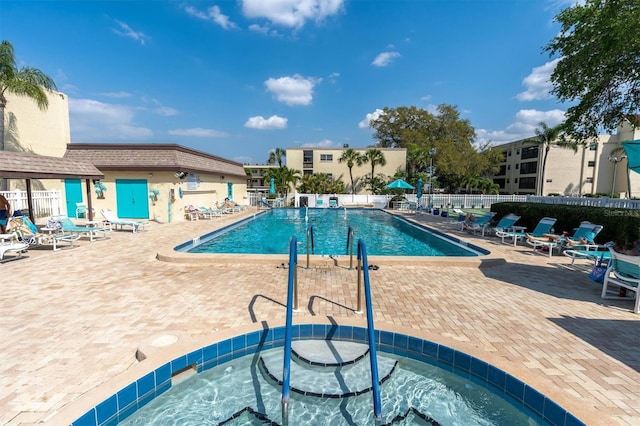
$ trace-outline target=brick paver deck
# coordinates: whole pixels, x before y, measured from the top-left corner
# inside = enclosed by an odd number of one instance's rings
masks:
[[[3,279],[0,307],[1,362],[0,425],[66,424],[116,390],[117,379],[132,381],[128,376],[151,367],[151,358],[164,359],[172,349],[160,350],[141,363],[134,358],[137,348],[154,338],[170,333],[202,346],[267,322],[271,327],[284,324],[287,271],[280,260],[253,262],[250,257],[208,265],[164,262],[156,259],[158,250],[187,240],[234,220],[238,216],[174,224],[153,223],[145,233],[110,232],[106,241],[79,241],[79,247],[60,251],[30,250],[23,259],[0,264]],[[451,346],[494,364],[541,391],[591,425],[640,425],[640,316],[631,313],[632,302],[600,300],[600,286],[587,279],[588,262],[571,263],[565,256],[546,257],[534,254],[528,246],[510,247],[493,238],[482,238],[452,230],[458,236],[486,247],[507,263],[487,268],[423,261],[408,265],[379,262],[379,269],[371,272],[376,328],[411,334]],[[301,312],[295,314],[294,322],[365,322],[351,310],[356,306],[355,272],[344,265],[321,260],[298,272]],[[451,230],[442,218],[421,215],[411,216],[436,228]]]

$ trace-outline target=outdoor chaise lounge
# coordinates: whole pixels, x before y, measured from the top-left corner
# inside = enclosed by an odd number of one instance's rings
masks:
[[[74,242],[80,238],[80,234],[63,234],[56,228],[43,228],[44,232],[38,229],[27,216],[11,217],[10,224],[10,231],[17,241],[27,244],[29,248],[45,246],[52,246],[54,252],[60,249],[59,244],[63,242],[69,243],[69,247],[74,247]]]
[[[496,212],[489,212],[471,221],[466,220],[461,223],[462,229],[464,229],[471,231],[475,234],[477,231],[481,231],[482,236],[484,236],[485,230],[489,225],[491,220],[496,214]]]
[[[561,250],[568,247],[577,249],[584,248],[587,246],[595,245],[594,239],[603,228],[603,226],[594,224],[588,221],[583,221],[571,236],[559,235],[551,236],[548,241],[533,239],[527,239],[527,244],[531,245],[536,250],[543,248],[547,251],[550,258],[554,249]]]
[[[572,258],[572,265],[576,259],[584,259],[593,261],[597,262],[601,259],[608,262],[611,259],[610,252],[608,249],[608,245],[581,245],[576,248],[567,249],[562,252],[565,256]]]
[[[29,248],[28,244],[22,242],[18,242],[15,238],[14,234],[0,234],[0,261],[9,260],[4,257],[5,253],[10,252],[16,252],[17,254],[16,258],[22,257],[22,252]]]
[[[117,230],[119,226],[122,231],[126,225],[132,228],[132,232],[135,233],[139,231],[144,229],[147,223],[145,222],[128,219],[123,219],[118,217],[112,210],[108,209],[102,209],[101,214],[108,223],[112,230],[114,228]]]
[[[629,300],[632,298],[622,294],[629,291],[635,293],[635,300],[633,310],[634,313],[640,313],[640,298],[639,294],[640,278],[640,256],[635,256],[627,255],[616,252],[613,248],[609,248],[611,257],[607,271],[605,275],[601,296],[604,299]],[[608,294],[608,288],[612,285],[618,286],[620,290],[616,296]]]
[[[534,229],[529,235],[536,237],[542,237],[546,234],[550,233],[553,226],[557,220],[556,218],[543,217],[538,223]],[[515,247],[519,240],[525,238],[526,236],[525,232],[518,230],[520,231],[500,231],[496,232],[496,236],[500,237],[503,243],[505,242],[505,238],[511,238]]]
[[[101,226],[79,226],[74,224],[68,217],[64,216],[53,216],[52,219],[61,225],[60,231],[65,235],[72,235],[76,234],[78,235],[85,234],[89,236],[90,241],[95,241],[99,233],[102,233],[102,238],[106,240],[106,233],[107,229]]]
[[[489,227],[488,230],[493,233],[502,232],[512,232],[516,230],[515,223],[522,217],[514,214],[507,214],[501,218],[495,227]]]

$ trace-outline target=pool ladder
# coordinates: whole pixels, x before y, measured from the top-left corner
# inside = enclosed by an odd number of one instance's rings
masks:
[[[372,307],[368,261],[366,246],[363,240],[359,239],[357,244],[358,278],[358,305],[360,309],[361,287],[363,281],[367,316],[367,327],[372,386],[374,420],[376,425],[382,425],[381,401],[375,332]],[[298,261],[297,254],[297,238],[293,235],[290,240],[289,257],[289,270],[287,292],[285,338],[283,368],[283,379],[281,404],[283,426],[289,426],[288,417],[290,394],[290,373],[293,330],[292,329],[292,320],[294,303],[297,310],[297,265]],[[313,235],[312,227],[309,227],[308,234]]]

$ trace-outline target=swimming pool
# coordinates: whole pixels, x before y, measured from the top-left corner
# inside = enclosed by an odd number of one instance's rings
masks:
[[[176,247],[177,251],[193,253],[221,253],[244,254],[250,253],[269,254],[288,254],[290,236],[296,235],[299,245],[298,250],[300,254],[307,254],[307,231],[312,227],[314,246],[310,254],[325,255],[345,255],[347,251],[347,238],[349,229],[353,230],[355,239],[362,238],[366,240],[369,255],[380,256],[451,256],[472,257],[488,254],[488,251],[417,224],[412,223],[400,217],[381,210],[373,209],[330,209],[304,208],[288,209],[272,209],[250,217],[237,223],[205,235]]]
[[[164,411],[165,419],[154,424],[202,424],[205,418],[209,424],[218,424],[229,418],[229,414],[239,416],[227,424],[275,424],[256,421],[256,413],[266,414],[270,422],[279,422],[279,386],[264,381],[254,367],[263,357],[269,369],[281,364],[274,349],[280,352],[284,342],[284,326],[246,333],[199,349],[174,359],[120,390],[73,422],[73,426],[98,426],[119,424],[152,424],[149,416],[156,410]],[[417,412],[443,424],[509,424],[581,426],[583,422],[554,402],[520,380],[481,360],[443,345],[399,333],[376,331],[375,338],[385,364],[391,365],[396,359],[402,366],[401,370],[387,369],[389,378],[386,382],[384,421],[389,423],[397,414],[417,416],[411,424],[429,424]],[[294,396],[299,412],[306,403],[316,419],[330,419],[329,423],[294,421],[296,405],[290,407],[291,424],[373,424],[366,421],[371,415],[371,394],[364,392],[350,402],[348,398],[326,398],[318,405],[302,395]],[[362,343],[366,342],[366,328],[332,324],[300,324],[293,326],[294,340],[315,339]],[[186,398],[194,404],[187,410],[174,406],[174,393],[179,395],[192,384],[196,382],[196,393]],[[190,367],[195,367],[199,373],[179,384],[174,383],[174,377]],[[469,415],[466,422],[456,423],[446,419],[456,410]],[[200,403],[205,409],[205,417],[192,411]],[[488,410],[486,418],[481,419],[475,415]],[[438,398],[444,392],[452,399]],[[415,380],[417,375],[426,379]],[[198,389],[198,383],[206,385]]]

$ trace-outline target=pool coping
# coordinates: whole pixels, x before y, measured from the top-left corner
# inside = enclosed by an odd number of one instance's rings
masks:
[[[445,237],[465,246],[477,247],[488,252],[488,254],[473,256],[381,256],[369,255],[368,259],[370,265],[428,265],[482,268],[506,264],[505,258],[498,253],[483,246],[476,241],[471,242],[428,226],[407,215],[397,213],[392,211],[384,210],[385,212],[403,219],[416,226],[423,228],[439,236]],[[188,253],[175,250],[179,245],[184,245],[186,241],[181,241],[176,244],[164,246],[157,250],[156,258],[163,262],[205,265],[218,264],[271,264],[275,265],[288,264],[289,254],[275,254],[271,255],[257,254]],[[347,255],[312,255],[300,254],[298,258],[298,265],[304,267],[311,267],[318,268],[331,266],[338,267],[355,267],[357,263],[355,252],[352,259]],[[248,216],[239,217],[237,221],[225,226],[233,226],[238,222],[249,219]]]
[[[83,425],[110,424],[87,421],[88,413],[99,417],[98,410],[116,404],[116,397],[125,392],[134,392],[144,384],[145,388],[149,388],[149,382],[157,381],[158,371],[170,368],[172,372],[196,363],[195,359],[203,355],[198,353],[208,347],[227,341],[235,342],[235,338],[246,341],[248,335],[267,330],[272,334],[283,332],[284,324],[265,321],[229,329],[217,330],[213,336],[194,338],[183,333],[166,330],[159,334],[151,336],[139,345],[137,353],[144,354],[139,362],[126,371],[84,394],[72,403],[62,408],[46,420],[55,424]],[[393,334],[409,339],[403,344],[410,350],[411,338],[420,339],[447,350],[444,359],[437,353],[435,360],[448,362],[451,367],[462,362],[466,363],[468,372],[473,376],[473,369],[476,364],[470,365],[468,357],[472,358],[510,376],[516,380],[506,381],[505,386],[515,386],[530,390],[533,394],[518,397],[503,389],[507,395],[523,403],[530,397],[538,404],[540,398],[546,398],[580,421],[564,423],[567,425],[598,424],[599,414],[589,405],[581,403],[580,399],[569,397],[565,392],[558,392],[554,384],[541,381],[539,377],[528,374],[526,369],[509,364],[505,360],[480,351],[469,342],[462,342],[410,328],[402,327],[378,321],[375,332],[380,333],[378,345],[385,345],[384,335]],[[366,330],[366,318],[336,318],[329,316],[325,317],[302,318],[300,324],[293,324],[300,327],[318,325],[327,326],[352,327]],[[147,389],[147,394],[136,398],[136,409],[140,408],[151,400],[171,387],[166,381],[171,378],[168,372],[164,370],[164,386],[156,388],[152,392]],[[174,335],[178,339],[172,344],[162,347],[153,346],[152,341],[168,335]],[[219,355],[215,362],[223,363],[244,355],[232,352],[225,356]],[[416,357],[407,354],[395,342],[391,345],[399,351],[390,351],[403,356]],[[198,362],[198,374],[206,369]],[[249,344],[245,342],[243,349],[248,350]],[[284,337],[277,334],[275,340]],[[489,376],[487,383],[492,382]],[[116,408],[116,412],[123,411]]]

